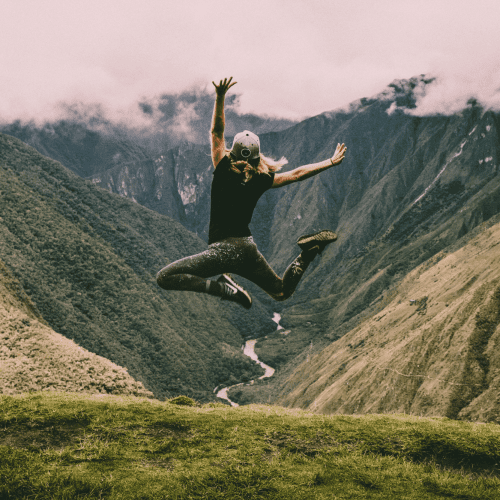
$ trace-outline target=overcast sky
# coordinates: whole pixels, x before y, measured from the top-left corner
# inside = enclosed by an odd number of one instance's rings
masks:
[[[195,88],[212,88],[211,81],[232,75],[238,83],[232,90],[241,95],[241,111],[280,116],[297,119],[342,107],[356,99],[376,94],[392,81],[425,73],[438,77],[439,83],[421,104],[421,112],[456,111],[473,95],[487,106],[500,107],[500,0],[145,0],[2,0],[0,8],[0,119],[7,122],[17,118],[54,118],[60,102],[102,103],[115,116],[137,109],[137,100]]]

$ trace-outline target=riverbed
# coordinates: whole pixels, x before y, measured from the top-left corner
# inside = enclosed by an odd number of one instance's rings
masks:
[[[255,352],[255,345],[258,339],[249,339],[242,347],[243,353],[249,357],[263,368],[264,368],[265,372],[258,380],[271,377],[274,374],[275,370],[271,367],[261,362]],[[226,387],[217,392],[217,397],[227,400],[233,407],[238,407],[238,404],[230,400],[227,394],[229,390],[242,385],[253,385],[254,380],[246,383],[245,382]],[[272,320],[277,323],[277,330],[284,329],[279,324],[281,317],[279,313],[274,313]],[[214,391],[214,392],[218,390],[218,386]]]

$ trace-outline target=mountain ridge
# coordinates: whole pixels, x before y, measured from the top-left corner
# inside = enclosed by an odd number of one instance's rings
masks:
[[[19,283],[0,259],[0,389],[2,394],[10,395],[38,391],[64,391],[84,392],[90,394],[109,394],[134,396],[152,398],[153,394],[145,389],[143,384],[133,379],[125,369],[106,359],[81,348],[77,344],[52,330],[41,316]]]

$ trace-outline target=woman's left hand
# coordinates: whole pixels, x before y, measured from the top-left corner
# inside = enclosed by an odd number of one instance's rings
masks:
[[[212,82],[215,88],[216,93],[218,97],[224,97],[228,90],[238,82],[232,82],[232,77],[230,77],[229,80],[226,77],[225,79],[220,81],[220,82],[218,86],[215,82]]]
[[[341,144],[338,144],[335,151],[334,155],[330,158],[332,165],[337,165],[339,164],[343,161],[345,154],[347,148],[346,148],[345,144],[339,145]]]

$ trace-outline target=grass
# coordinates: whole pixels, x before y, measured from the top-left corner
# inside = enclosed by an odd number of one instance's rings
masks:
[[[183,397],[164,402],[142,398],[64,393],[29,393],[18,396],[0,396],[0,499],[6,499],[232,499],[420,499],[498,499],[500,491],[500,428],[493,424],[479,424],[400,415],[326,416],[264,405],[233,408],[216,403],[192,406],[193,401]]]

